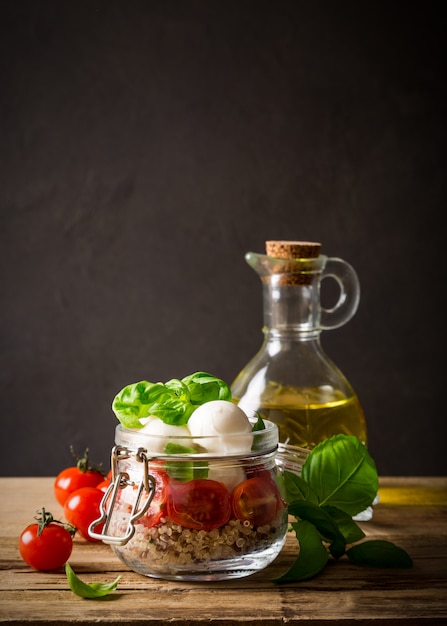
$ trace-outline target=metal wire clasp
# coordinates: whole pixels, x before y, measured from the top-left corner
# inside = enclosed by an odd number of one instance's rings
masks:
[[[128,472],[117,472],[118,461],[131,458],[132,454],[130,450],[121,446],[115,446],[112,451],[111,461],[112,475],[111,483],[100,503],[100,517],[91,523],[88,530],[89,535],[93,538],[99,539],[105,543],[117,545],[125,545],[133,536],[135,532],[135,522],[147,512],[154,496],[156,486],[155,479],[149,473],[149,462],[144,448],[139,448],[135,454],[135,459],[143,464],[143,477],[138,483],[131,481]],[[124,533],[120,535],[114,535],[108,534],[110,524],[112,519],[119,490],[124,489],[129,486],[138,488],[130,513]],[[103,523],[103,527],[100,532],[95,532],[95,528]]]

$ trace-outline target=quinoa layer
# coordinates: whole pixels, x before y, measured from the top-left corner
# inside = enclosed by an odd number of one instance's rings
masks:
[[[162,518],[159,524],[149,528],[139,522],[135,523],[135,536],[124,546],[114,547],[115,553],[135,571],[157,569],[205,565],[212,562],[236,558],[265,550],[283,539],[284,517],[281,512],[274,521],[268,525],[255,527],[247,520],[243,521],[232,519],[222,527],[208,531],[187,528],[174,523],[168,518]],[[124,534],[127,523],[127,516],[123,516],[111,523],[110,532],[115,536]]]

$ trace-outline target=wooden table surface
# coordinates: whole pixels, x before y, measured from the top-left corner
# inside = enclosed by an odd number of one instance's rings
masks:
[[[69,590],[64,572],[45,573],[34,571],[21,560],[17,545],[19,533],[33,518],[35,511],[43,506],[57,517],[63,515],[53,496],[53,478],[0,478],[0,622],[12,625],[33,624],[60,626],[76,624],[105,624],[202,626],[211,623],[228,625],[247,621],[251,626],[301,623],[324,624],[381,624],[447,624],[447,477],[430,478],[381,478],[380,503],[376,506],[373,520],[361,524],[368,537],[388,539],[407,550],[415,563],[412,569],[380,569],[355,566],[344,558],[337,562],[331,562],[319,576],[306,582],[278,585],[270,580],[287,569],[296,550],[296,540],[291,536],[276,561],[263,571],[249,577],[231,581],[198,583],[172,582],[147,578],[130,571],[115,557],[109,546],[99,543],[90,543],[76,536],[70,563],[77,574],[86,582],[113,580],[119,574],[123,574],[116,592],[99,600],[87,600],[77,597]]]

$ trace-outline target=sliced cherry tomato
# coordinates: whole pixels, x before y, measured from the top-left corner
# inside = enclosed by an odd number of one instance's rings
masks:
[[[272,479],[270,470],[265,469],[265,467],[261,465],[256,465],[258,466],[252,466],[247,468],[246,471],[247,478],[259,477],[265,479]]]
[[[236,486],[233,491],[231,497],[233,514],[237,519],[250,521],[255,526],[261,526],[267,524],[272,521],[283,504],[278,488],[270,476],[257,476],[248,479]]]
[[[63,506],[69,494],[83,487],[95,487],[104,480],[104,474],[99,468],[91,466],[89,462],[88,449],[85,450],[83,458],[78,457],[71,448],[72,453],[77,459],[77,465],[66,468],[59,473],[54,482],[54,493],[58,502]]]
[[[150,475],[154,478],[156,483],[155,492],[148,510],[138,521],[147,527],[151,527],[159,523],[166,511],[166,504],[168,493],[168,477],[166,472],[150,467],[149,470]]]
[[[34,523],[26,527],[21,534],[19,540],[19,549],[22,559],[29,565],[37,570],[48,571],[57,569],[64,565],[68,560],[72,552],[73,542],[72,536],[75,530],[58,521],[54,521],[51,514],[42,509],[38,523]]]
[[[64,504],[64,515],[68,522],[76,527],[82,537],[89,541],[95,542],[100,541],[89,536],[88,532],[89,524],[100,517],[100,504],[104,496],[104,492],[96,487],[85,487],[75,491],[69,495]],[[101,532],[103,525],[101,524],[95,528],[95,532]]]
[[[195,479],[187,482],[171,481],[167,502],[167,513],[174,523],[190,528],[207,530],[211,530],[227,523],[231,515],[231,499],[229,491],[223,483],[208,479]]]

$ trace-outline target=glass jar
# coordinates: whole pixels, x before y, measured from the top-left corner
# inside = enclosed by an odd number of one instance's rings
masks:
[[[111,545],[116,555],[132,570],[146,576],[175,580],[221,580],[247,576],[264,568],[272,562],[280,552],[285,541],[288,520],[286,503],[283,497],[276,461],[278,434],[277,426],[269,421],[264,421],[265,428],[242,434],[198,437],[159,436],[128,429],[119,424],[116,429],[115,446],[112,451],[112,482],[102,501],[102,516],[89,527],[91,536]]]

